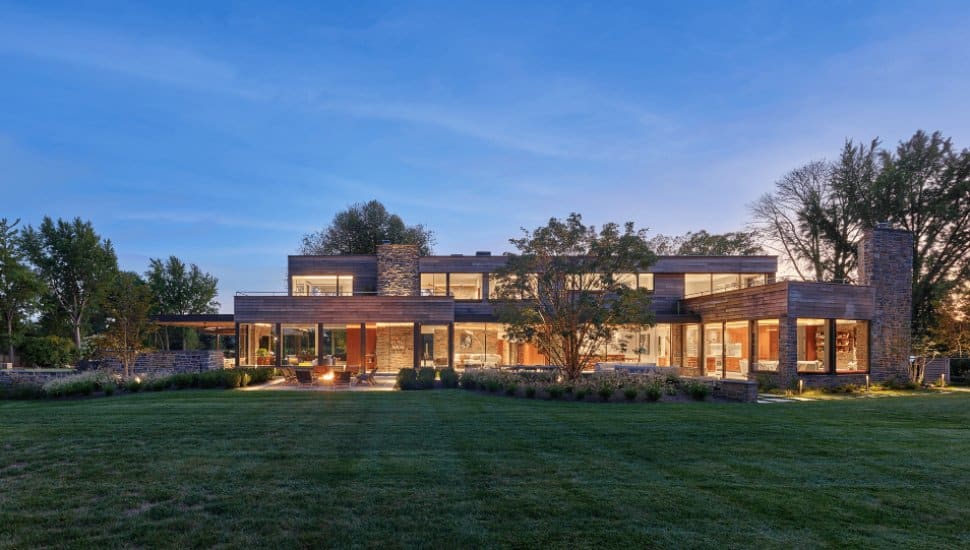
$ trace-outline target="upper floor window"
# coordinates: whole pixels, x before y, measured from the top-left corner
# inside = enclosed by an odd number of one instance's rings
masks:
[[[765,273],[686,273],[684,297],[693,297],[764,285],[768,281]]]
[[[353,275],[320,275],[318,276],[296,276],[292,278],[292,295],[297,296],[349,296],[353,295]]]
[[[445,296],[448,294],[447,285],[447,273],[421,273],[420,278],[421,296]]]
[[[482,293],[483,279],[481,273],[451,273],[450,278],[449,289],[452,296],[457,300],[482,300]]]

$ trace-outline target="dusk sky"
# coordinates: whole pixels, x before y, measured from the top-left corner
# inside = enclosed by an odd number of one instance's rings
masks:
[[[970,41],[970,2],[918,2],[758,3],[691,2],[649,3],[570,2],[562,5],[490,1],[474,6],[458,3],[309,2],[304,5],[199,2],[144,4],[0,3],[0,215],[36,225],[45,216],[87,219],[115,245],[122,268],[144,273],[150,257],[178,256],[219,277],[222,311],[231,311],[234,291],[283,289],[286,255],[296,252],[302,234],[326,226],[334,214],[352,203],[376,198],[409,223],[423,223],[437,234],[437,254],[509,251],[508,237],[576,210],[590,223],[631,220],[655,233],[737,230],[748,221],[746,207],[787,171],[811,160],[836,157],[845,138],[894,144],[919,129],[940,130],[962,148],[970,146]]]

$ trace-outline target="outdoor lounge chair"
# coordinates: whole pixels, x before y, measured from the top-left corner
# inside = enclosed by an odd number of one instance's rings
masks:
[[[339,371],[335,373],[334,384],[336,386],[341,385],[350,386],[352,377],[352,372],[344,370],[346,371]]]
[[[309,369],[294,369],[296,376],[297,381],[302,385],[305,384],[309,385],[314,383],[314,377],[312,371]]]
[[[364,371],[357,375],[356,380],[357,384],[365,383],[365,382],[371,385],[376,385],[375,375],[376,375],[378,369],[375,367],[368,372]]]
[[[279,369],[281,373],[284,378],[284,383],[296,383],[298,382],[296,373],[295,373],[293,368],[283,367]]]

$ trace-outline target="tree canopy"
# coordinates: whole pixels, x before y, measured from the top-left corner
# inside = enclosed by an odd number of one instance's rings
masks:
[[[644,230],[636,230],[630,221],[622,227],[608,222],[597,232],[594,226],[585,226],[580,215],[574,212],[563,221],[552,217],[547,225],[530,231],[523,228],[524,237],[509,240],[520,252],[510,255],[505,266],[496,273],[496,294],[501,303],[497,309],[499,321],[506,325],[507,334],[514,341],[534,343],[552,364],[561,366],[568,377],[574,379],[620,327],[643,327],[653,324],[649,293],[623,275],[645,270],[656,260],[647,243]]]
[[[82,338],[82,327],[89,314],[99,303],[118,269],[117,259],[110,240],[104,240],[95,232],[91,223],[75,218],[72,222],[58,219],[56,223],[49,217],[45,217],[37,230],[29,226],[22,232],[22,247],[27,257],[46,287],[46,306],[56,309],[66,317],[72,328],[75,346],[80,350]]]
[[[397,215],[389,213],[382,203],[374,199],[365,203],[357,203],[336,214],[327,229],[303,235],[300,253],[305,254],[332,255],[375,254],[378,245],[385,241],[395,244],[418,244],[421,255],[430,255],[435,241],[433,232],[420,224],[409,226]]]
[[[902,142],[893,150],[880,149],[878,139],[864,145],[846,141],[837,162],[816,161],[794,170],[777,182],[774,190],[750,206],[759,235],[786,258],[802,278],[822,281],[852,280],[857,260],[857,241],[863,230],[883,221],[914,233],[913,266],[913,335],[919,338],[928,335],[937,323],[942,301],[970,276],[970,151],[957,149],[938,132],[930,134],[918,130],[910,139]]]
[[[125,377],[129,376],[137,355],[145,349],[144,341],[153,328],[149,315],[153,305],[153,296],[151,290],[137,274],[132,272],[119,272],[108,290],[104,308],[107,316],[107,329],[100,335],[99,344],[101,355],[115,358],[122,363]]]
[[[24,256],[19,245],[19,236],[16,227],[20,220],[10,222],[4,217],[0,222],[0,316],[5,328],[9,362],[14,362],[15,338],[15,331],[20,323],[36,309],[42,288],[40,282],[26,264]]]
[[[652,250],[658,255],[700,255],[723,256],[739,256],[763,254],[764,250],[757,241],[754,233],[742,231],[732,232],[721,234],[712,234],[704,230],[689,232],[681,236],[669,236],[661,234],[650,239],[649,244]]]
[[[166,260],[151,258],[149,268],[145,274],[149,288],[154,296],[154,312],[160,314],[177,314],[181,315],[214,313],[218,311],[219,303],[215,299],[217,295],[218,278],[204,272],[195,264],[187,265],[175,256],[171,256]],[[170,335],[167,328],[162,334],[166,349],[170,348]],[[182,342],[183,348],[188,347],[184,336]]]

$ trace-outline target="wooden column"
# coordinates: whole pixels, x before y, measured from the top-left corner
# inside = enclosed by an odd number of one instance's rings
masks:
[[[240,367],[240,324],[235,322],[235,337],[236,345],[235,343],[236,348],[235,359],[235,367]]]
[[[420,366],[421,328],[421,324],[416,322],[413,325],[413,364],[414,368],[418,368]]]
[[[366,355],[367,346],[366,343],[366,323],[360,323],[360,339],[359,337],[360,345],[360,351],[361,373],[365,372],[367,368]]]
[[[448,341],[447,340],[448,366],[454,369],[454,322],[448,323],[447,335]]]
[[[323,344],[323,335],[324,327],[323,323],[318,323],[317,326],[317,365],[324,365],[323,355],[324,357],[322,342]]]
[[[282,336],[281,323],[276,323],[275,326],[276,339],[275,348],[275,367],[282,367],[282,348],[283,340]]]

